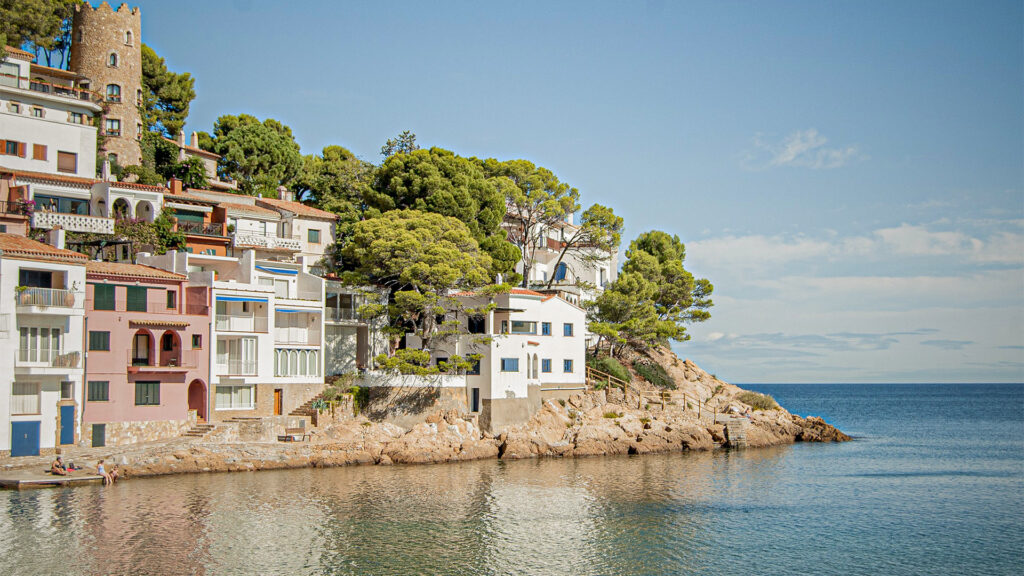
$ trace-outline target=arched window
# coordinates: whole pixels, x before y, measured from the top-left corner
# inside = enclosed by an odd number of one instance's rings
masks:
[[[129,30],[125,32],[125,44],[128,45],[132,45],[133,41],[133,35],[132,31]]]
[[[121,102],[121,89],[120,85],[114,84],[108,84],[106,87],[106,100],[112,102]]]
[[[80,27],[77,32],[77,37],[76,41],[80,43],[83,41],[84,33],[83,35],[83,31]]]
[[[118,54],[111,52],[108,58],[108,66],[113,67],[117,67],[118,65]]]
[[[556,269],[554,279],[556,281],[562,281],[566,279],[567,271],[567,267],[565,263],[559,263]]]

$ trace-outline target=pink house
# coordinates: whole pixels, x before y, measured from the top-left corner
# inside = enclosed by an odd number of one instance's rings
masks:
[[[188,285],[186,276],[142,265],[104,262],[87,262],[86,267],[86,379],[82,443],[94,446],[117,445],[156,440],[181,435],[197,422],[206,420],[208,406],[210,309],[208,288]]]

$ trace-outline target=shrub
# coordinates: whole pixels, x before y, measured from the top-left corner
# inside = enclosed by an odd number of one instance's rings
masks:
[[[724,386],[720,384],[714,388],[712,395],[713,396],[718,394],[723,390]]]
[[[639,419],[642,424],[646,424],[650,423],[651,419],[647,417],[642,417]]]
[[[661,365],[652,362],[635,363],[634,368],[640,376],[653,385],[659,388],[666,389],[676,389],[676,384],[674,380],[665,370]]]
[[[605,356],[598,358],[588,358],[587,365],[596,370],[607,373],[617,378],[626,382],[630,382],[631,378],[627,369],[619,362],[615,359],[610,357]]]
[[[745,391],[737,396],[737,400],[752,407],[756,410],[770,410],[778,408],[776,401],[769,395],[751,391]]]
[[[623,416],[623,414],[612,411],[613,412],[607,412],[603,414],[604,418],[608,418],[612,419],[619,418]]]
[[[369,400],[369,389],[364,387],[355,386],[351,386],[348,391],[353,396],[353,412],[355,416],[358,416],[360,412],[367,404]]]
[[[564,399],[558,399],[560,406],[565,407],[566,403],[566,400]]]

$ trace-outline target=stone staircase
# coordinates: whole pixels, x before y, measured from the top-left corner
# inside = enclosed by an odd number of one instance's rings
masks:
[[[203,438],[215,428],[215,424],[205,423],[198,423],[184,433],[183,436],[197,438]]]
[[[725,428],[725,435],[729,446],[735,448],[743,448],[747,447],[746,433],[746,429],[749,422],[746,418],[729,418],[723,421]]]
[[[322,398],[323,394],[321,393],[311,398],[306,402],[289,413],[289,416],[302,417],[307,417],[311,419],[318,414],[316,410],[312,408],[313,403]]]

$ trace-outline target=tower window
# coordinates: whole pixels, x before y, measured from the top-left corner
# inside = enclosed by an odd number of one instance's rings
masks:
[[[105,125],[105,135],[110,136],[121,136],[121,125],[119,119],[113,119],[107,118]]]
[[[83,31],[80,27],[77,32],[77,36],[76,41],[80,43],[83,41]]]
[[[108,62],[108,66],[113,67],[118,67],[118,56],[116,53],[112,53],[109,55]]]
[[[125,32],[125,44],[128,45],[132,45],[133,43],[133,35],[131,30]]]
[[[108,84],[106,87],[106,100],[110,102],[121,102],[121,87],[116,84]]]

